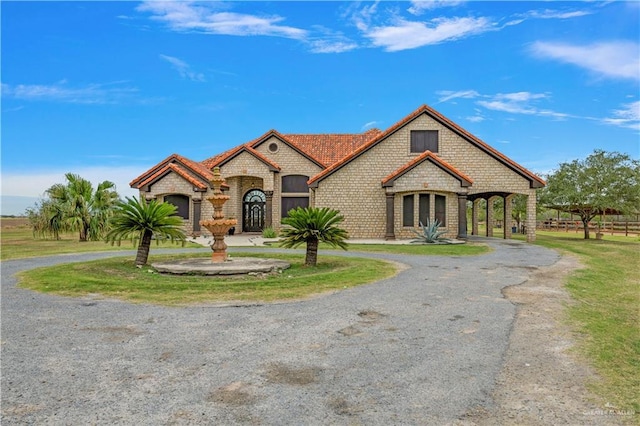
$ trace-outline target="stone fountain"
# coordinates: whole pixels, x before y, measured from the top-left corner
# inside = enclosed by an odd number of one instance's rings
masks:
[[[151,264],[158,272],[173,274],[227,275],[267,273],[284,270],[290,267],[290,262],[274,259],[247,257],[238,257],[230,260],[227,255],[227,245],[224,240],[230,228],[237,225],[237,219],[224,219],[223,206],[231,197],[223,194],[221,188],[225,181],[221,175],[219,167],[213,169],[213,177],[210,182],[213,189],[213,195],[205,199],[212,204],[214,211],[211,219],[200,221],[200,225],[205,227],[213,235],[214,241],[211,245],[212,252],[211,259],[201,258],[181,259]]]
[[[225,219],[223,211],[223,206],[230,198],[230,196],[223,194],[221,189],[222,185],[225,181],[221,175],[219,167],[215,167],[213,171],[213,177],[210,182],[213,189],[213,195],[207,199],[212,205],[214,210],[212,219],[204,220],[200,220],[200,225],[203,226],[211,232],[215,241],[211,246],[213,252],[211,260],[214,264],[227,261],[227,254],[226,252],[227,246],[224,240],[226,235],[231,227],[237,225],[237,219]]]

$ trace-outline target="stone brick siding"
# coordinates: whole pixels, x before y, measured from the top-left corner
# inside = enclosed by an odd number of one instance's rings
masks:
[[[418,155],[410,152],[410,130],[439,130],[439,147],[437,155],[473,179],[473,185],[468,190],[469,194],[494,191],[527,194],[536,194],[529,187],[529,181],[436,121],[423,114],[410,122],[381,142],[320,182],[316,191],[315,203],[317,207],[328,206],[340,210],[345,217],[344,227],[348,230],[352,238],[382,238],[385,234],[385,191],[381,186],[381,180]],[[458,204],[456,192],[465,192],[457,181],[426,161],[399,179],[393,188],[386,188],[392,192],[401,191],[405,193],[436,192],[446,195],[448,237],[457,235]],[[408,238],[414,235],[412,231],[401,226],[402,220],[402,199],[399,194],[395,199],[395,230],[397,238]],[[426,180],[429,187],[423,187]]]
[[[180,176],[175,173],[171,172],[149,187],[150,191],[140,191],[140,197],[144,197],[147,199],[155,199],[159,201],[164,201],[165,195],[178,194],[184,195],[190,198],[189,207],[189,219],[185,220],[183,228],[188,235],[192,233],[193,229],[193,219],[194,215],[192,199],[202,199],[203,192],[195,192],[193,185]]]
[[[274,181],[273,188],[273,203],[272,207],[273,221],[272,226],[278,232],[281,228],[281,218],[282,214],[281,207],[281,196],[282,198],[281,185],[282,177],[289,175],[302,175],[311,177],[322,171],[321,167],[305,157],[285,143],[273,136],[254,148],[263,155],[273,161],[280,166],[282,170],[273,177]],[[268,146],[272,143],[276,143],[279,149],[275,152],[271,152]]]

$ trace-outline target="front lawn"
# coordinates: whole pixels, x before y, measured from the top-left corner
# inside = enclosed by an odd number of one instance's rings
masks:
[[[380,280],[394,275],[397,269],[395,265],[381,260],[321,255],[317,268],[303,267],[304,255],[268,253],[233,253],[233,257],[247,256],[276,258],[288,261],[293,265],[282,273],[263,276],[246,276],[221,278],[191,275],[167,275],[155,273],[151,267],[135,268],[132,259],[120,257],[81,263],[66,264],[32,270],[21,273],[19,287],[64,296],[80,297],[94,295],[105,298],[115,298],[137,303],[149,303],[167,305],[183,305],[222,302],[254,302],[299,299],[322,293],[344,289]],[[186,255],[151,255],[149,263],[183,257],[211,257],[207,253]]]
[[[123,240],[121,245],[113,245],[100,241],[78,242],[78,233],[64,233],[60,235],[60,240],[34,238],[33,232],[25,219],[13,218],[1,218],[0,247],[0,260],[5,260],[74,253],[89,252],[134,250],[136,247],[128,240]],[[155,247],[168,248],[181,248],[181,244],[162,242],[158,245],[153,241],[151,249],[152,253]],[[184,247],[196,248],[202,246],[192,243],[186,243]]]

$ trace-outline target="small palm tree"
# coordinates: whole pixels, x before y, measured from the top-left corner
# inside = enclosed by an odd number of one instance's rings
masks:
[[[110,221],[110,230],[106,237],[106,241],[119,244],[121,240],[130,238],[135,241],[139,240],[138,248],[135,262],[136,266],[145,265],[148,260],[152,236],[155,235],[157,240],[162,239],[167,239],[171,241],[184,241],[186,237],[181,228],[184,219],[175,215],[177,208],[169,203],[161,203],[156,200],[147,201],[142,197],[139,201],[136,197],[130,198],[126,196],[126,202],[121,202],[117,205],[113,216]]]
[[[46,192],[49,197],[64,214],[64,222],[69,229],[79,232],[79,241],[99,240],[103,234],[107,220],[118,198],[114,182],[104,181],[98,185],[95,191],[90,181],[72,173],[65,173],[67,184],[56,184],[50,187]]]
[[[299,207],[288,211],[288,217],[282,219],[282,224],[286,226],[283,230],[281,235],[283,239],[281,245],[286,248],[294,248],[306,242],[306,247],[305,266],[316,266],[317,262],[317,255],[319,242],[324,242],[334,247],[339,247],[346,250],[347,246],[346,240],[348,237],[347,231],[336,226],[344,220],[337,210],[326,208],[305,208]]]

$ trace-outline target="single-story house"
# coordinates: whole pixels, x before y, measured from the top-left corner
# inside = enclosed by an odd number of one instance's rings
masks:
[[[281,220],[290,209],[299,206],[328,207],[339,210],[345,218],[343,226],[352,238],[413,238],[420,222],[438,219],[450,237],[467,237],[467,209],[472,208],[471,233],[478,234],[479,200],[485,199],[490,207],[499,196],[505,200],[505,224],[511,223],[511,198],[517,194],[528,196],[525,224],[528,242],[535,239],[536,190],[546,185],[543,180],[425,104],[385,130],[372,129],[360,134],[286,134],[271,130],[253,140],[199,162],[174,153],[132,181],[130,186],[139,190],[141,196],[173,203],[178,207],[178,214],[184,218],[187,234],[200,235],[209,232],[200,226],[200,220],[212,218],[213,208],[206,198],[212,194],[210,181],[214,167],[218,167],[226,182],[225,193],[231,197],[224,207],[225,216],[237,219],[236,233],[259,232],[266,227],[281,228]],[[511,226],[504,226],[505,238],[511,237]],[[487,207],[488,221],[493,222],[493,209]],[[491,226],[486,234],[491,236]]]

